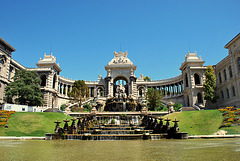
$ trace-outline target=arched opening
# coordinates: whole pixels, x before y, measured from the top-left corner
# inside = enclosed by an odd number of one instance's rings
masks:
[[[116,98],[116,93],[119,92],[123,93],[121,94],[126,94],[128,97],[128,81],[125,77],[121,76],[117,77],[114,79],[114,87],[113,94]]]
[[[52,85],[53,89],[55,89],[56,79],[56,73],[53,78],[53,87]]]
[[[145,89],[144,87],[139,87],[138,91],[139,93],[139,97],[144,97],[145,95],[145,91],[144,93]]]
[[[203,102],[202,94],[200,93],[198,93],[197,96],[197,102],[198,104],[202,104]]]
[[[185,75],[185,79],[186,87],[188,87],[188,77],[186,73]]]
[[[189,95],[187,95],[187,107],[191,106],[190,105]]]
[[[103,97],[104,95],[103,90],[104,92],[103,87],[98,87],[97,90],[97,96],[99,97]]]
[[[46,86],[46,75],[44,74],[43,73],[40,77],[41,81],[41,85],[39,86]]]
[[[199,85],[200,83],[200,78],[198,74],[196,72],[194,75],[195,85]]]

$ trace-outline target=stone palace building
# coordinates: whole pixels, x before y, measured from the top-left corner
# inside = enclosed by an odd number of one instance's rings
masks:
[[[128,52],[114,52],[114,57],[105,67],[107,75],[104,79],[100,74],[97,81],[86,81],[85,83],[89,88],[90,100],[94,100],[103,104],[107,99],[116,95],[116,91],[119,85],[123,86],[127,97],[130,97],[137,101],[144,97],[148,88],[152,87],[160,90],[163,96],[162,100],[165,104],[170,101],[181,103],[186,107],[193,107],[198,109],[207,107],[204,98],[203,82],[206,80],[204,74],[207,67],[203,65],[205,61],[196,53],[187,53],[185,60],[180,66],[181,74],[173,78],[160,80],[144,81],[142,74],[138,79],[135,75],[135,71],[137,67],[128,57]],[[41,85],[41,89],[44,95],[45,107],[58,108],[63,104],[69,102],[68,92],[71,90],[75,80],[65,78],[60,75],[61,69],[54,56],[44,54],[44,58],[39,60],[36,64],[38,68],[29,68],[25,67],[12,58],[12,54],[15,50],[11,45],[1,38],[0,39],[0,104],[3,105],[5,103],[4,98],[4,90],[8,83],[11,82],[16,70],[21,69],[25,69],[37,72],[42,81]],[[217,103],[210,107],[240,106],[240,33],[224,46],[228,51],[227,56],[214,66],[217,83],[217,94],[218,96]]]

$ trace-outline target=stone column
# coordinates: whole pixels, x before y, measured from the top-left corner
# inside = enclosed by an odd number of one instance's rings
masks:
[[[130,94],[133,95],[133,80],[131,78],[131,89]]]
[[[55,86],[55,90],[58,90],[58,76],[56,74]]]
[[[66,90],[65,94],[67,97],[68,91],[68,85],[66,85]]]
[[[175,87],[175,84],[173,84],[173,95],[175,95],[175,89],[176,91]]]
[[[182,81],[181,83],[181,93],[185,92],[184,91],[184,85]]]
[[[60,93],[60,84],[58,82],[57,87],[57,92]]]
[[[111,77],[109,77],[106,79],[107,83],[107,97],[111,97]]]
[[[63,94],[64,88],[64,84],[62,84],[61,88],[62,86],[61,91],[62,96]]]
[[[169,85],[169,95],[171,98],[171,85]]]
[[[165,85],[164,87],[164,94],[166,98],[167,96],[167,90]]]

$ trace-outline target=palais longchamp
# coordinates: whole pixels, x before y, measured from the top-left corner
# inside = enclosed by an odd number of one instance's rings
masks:
[[[195,53],[188,52],[185,56],[185,60],[180,66],[181,74],[173,78],[158,80],[144,81],[143,76],[135,77],[135,71],[137,67],[128,57],[128,52],[114,52],[114,57],[105,67],[107,75],[104,79],[100,74],[97,81],[85,81],[85,83],[89,89],[89,101],[92,100],[104,105],[109,98],[122,94],[117,91],[121,90],[124,97],[130,98],[136,101],[142,100],[145,96],[148,88],[154,88],[159,90],[162,95],[162,103],[171,101],[175,103],[180,103],[185,107],[192,107],[196,109],[201,109],[208,108],[204,99],[204,91],[203,84],[205,80],[205,72],[208,66],[204,66],[205,61]],[[25,67],[12,58],[12,54],[15,50],[12,46],[0,37],[0,107],[5,103],[4,94],[5,87],[13,80],[12,78],[17,70],[22,69],[36,71],[42,81],[40,86],[44,96],[44,107],[53,108],[60,108],[61,105],[69,102],[68,92],[72,89],[75,80],[65,78],[60,75],[61,71],[62,71],[58,63],[57,65],[56,58],[52,54],[48,55],[44,54],[44,58],[39,60],[36,64],[37,68],[29,68]],[[212,106],[219,107],[235,106],[240,107],[240,33],[230,41],[223,47],[229,50],[227,56],[215,65],[213,65],[215,72],[217,89],[216,87],[216,93],[218,97],[217,102]]]

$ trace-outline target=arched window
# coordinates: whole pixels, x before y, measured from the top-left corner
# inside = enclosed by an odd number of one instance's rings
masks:
[[[56,73],[53,78],[53,84],[52,88],[54,89],[55,88],[56,80]]]
[[[223,72],[224,72],[224,80],[226,81],[227,80],[227,76],[225,68]]]
[[[232,71],[232,68],[230,64],[229,69],[229,73],[231,79],[233,75]]]
[[[98,97],[103,97],[104,96],[103,89],[102,87],[98,87],[97,92]]]
[[[47,75],[43,74],[40,76],[41,82],[41,86],[46,86],[46,76]]]
[[[220,73],[219,71],[219,83],[222,83],[221,71]]]
[[[185,77],[186,87],[188,87],[188,77],[186,73]]]
[[[223,100],[224,98],[224,93],[221,89],[221,94]]]
[[[234,98],[235,96],[235,88],[236,87],[232,86],[232,92]]]
[[[194,75],[195,85],[201,84],[200,83],[200,78],[198,74],[196,72]]]
[[[229,91],[228,87],[227,90],[227,98],[230,98]]]
[[[198,104],[204,103],[203,102],[202,95],[203,94],[199,93],[197,95]]]
[[[239,74],[240,72],[240,58],[239,56],[237,61],[238,69]]]

